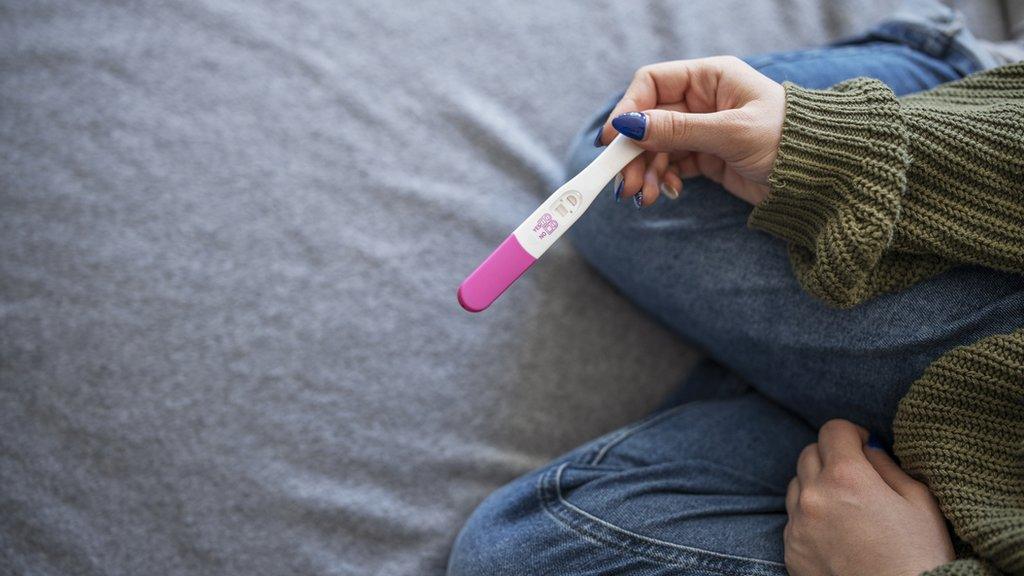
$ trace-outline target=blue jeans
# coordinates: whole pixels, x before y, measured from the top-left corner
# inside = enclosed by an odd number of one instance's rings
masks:
[[[1019,327],[1024,317],[1024,278],[975,267],[957,268],[898,294],[883,295],[849,311],[832,309],[804,293],[792,275],[783,241],[745,227],[750,207],[707,180],[686,181],[684,196],[676,202],[664,198],[639,212],[603,193],[570,234],[579,251],[620,291],[685,339],[706,351],[709,358],[684,384],[676,403],[645,420],[589,443],[495,492],[477,509],[461,533],[450,557],[449,576],[513,574],[760,574],[783,575],[784,494],[800,450],[815,439],[818,426],[837,416],[859,423],[891,443],[891,423],[898,400],[929,363],[951,347]],[[747,61],[770,77],[822,88],[847,78],[866,75],[886,81],[899,95],[922,90],[972,72],[978,66],[955,50],[910,45],[871,37],[824,49],[754,57]],[[590,142],[611,108],[596,113],[573,147],[570,170],[577,171],[597,154]]]

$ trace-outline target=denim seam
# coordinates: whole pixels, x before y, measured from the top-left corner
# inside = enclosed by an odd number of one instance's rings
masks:
[[[832,48],[824,48],[794,52],[792,57],[780,56],[772,54],[765,55],[766,61],[755,66],[751,64],[758,71],[766,67],[777,65],[803,64],[809,62],[814,62],[818,60],[818,54],[827,54],[830,59],[857,59],[863,57],[863,47],[859,45],[851,45]],[[902,43],[888,42],[885,47],[878,46],[872,49],[879,51],[889,49],[896,51],[916,53],[937,60],[942,60]],[[762,55],[756,55],[748,58],[756,63],[756,59]]]
[[[586,453],[586,457],[580,459],[591,466],[598,465],[603,459],[609,450],[634,434],[657,423],[684,408],[686,404],[682,404],[673,408],[667,409],[619,431],[603,443],[598,444]]]
[[[922,23],[903,21],[891,21],[883,23],[868,33],[884,40],[902,45],[933,58],[950,64],[966,75],[984,69],[985,65],[978,57],[976,53],[967,46],[958,38],[962,28],[953,33],[944,32]],[[946,43],[942,46],[942,53],[936,54],[926,49],[934,46],[936,36],[941,36]],[[960,70],[959,61],[953,62],[953,58],[960,58],[973,65],[973,70]]]
[[[566,463],[548,471],[538,478],[537,487],[538,497],[544,510],[552,519],[586,540],[601,545],[607,545],[624,550],[650,561],[693,568],[730,576],[786,576],[784,564],[772,561],[725,554],[663,541],[629,531],[601,519],[581,509],[564,499],[560,487],[562,472],[570,464]]]
[[[907,39],[896,38],[888,35],[880,29],[872,40],[885,43],[886,47],[878,46],[872,49],[879,50],[890,49],[915,53],[946,64],[952,67],[963,76],[967,75],[985,68],[972,51],[959,43],[952,43],[946,47],[944,54],[937,56],[908,43]],[[792,54],[780,54],[757,55],[749,57],[750,64],[759,71],[774,65],[792,65],[816,60],[817,54],[827,52],[830,59],[858,58],[862,56],[862,44],[840,44],[833,47],[793,52]],[[764,62],[758,64],[757,59],[762,57],[766,58]],[[845,51],[850,53],[837,53]]]

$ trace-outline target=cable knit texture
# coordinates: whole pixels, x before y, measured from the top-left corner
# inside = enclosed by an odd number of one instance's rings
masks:
[[[828,90],[809,90],[787,83],[786,119],[778,155],[771,177],[769,197],[752,212],[749,224],[791,241],[790,254],[796,276],[809,292],[835,306],[848,307],[880,293],[901,289],[957,264],[975,263],[1006,271],[1024,272],[1024,64],[1014,64],[953,82],[924,93],[899,99],[880,81],[864,78],[847,81]]]
[[[850,307],[879,294],[900,289],[959,264],[973,264],[1024,274],[1024,62],[980,73],[930,91],[899,99],[880,81],[860,78],[823,90],[809,90],[787,83],[786,119],[768,197],[751,215],[750,225],[788,240],[793,270],[806,290],[836,307]],[[933,363],[902,399],[895,421],[895,452],[908,472],[929,484],[956,533],[961,559],[930,571],[928,576],[1005,574],[1024,575],[1024,329],[952,350]]]
[[[999,576],[1000,573],[985,561],[976,559],[964,559],[945,564],[933,570],[927,572],[924,576]]]
[[[1010,334],[988,337],[971,346],[954,349],[932,364],[901,400],[895,422],[895,450],[907,472],[926,482],[936,496],[959,536],[976,554],[1007,574],[1024,574],[1024,334],[1024,330]],[[933,574],[964,573],[944,570]]]

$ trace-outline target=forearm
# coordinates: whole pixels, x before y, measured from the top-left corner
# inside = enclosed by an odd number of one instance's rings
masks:
[[[820,92],[787,85],[786,117],[777,159],[771,174],[769,197],[753,211],[749,224],[789,240],[795,273],[808,291],[837,306],[848,307],[884,291],[897,290],[956,264],[971,263],[1024,273],[1024,65],[1015,65],[967,78],[915,96],[897,100],[881,82],[860,78]]]

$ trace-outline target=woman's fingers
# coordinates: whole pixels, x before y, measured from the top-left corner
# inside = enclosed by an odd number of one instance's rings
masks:
[[[677,166],[671,162],[664,172],[661,193],[673,200],[678,199],[682,193],[684,184],[679,174]]]
[[[798,477],[793,477],[790,481],[787,487],[785,502],[787,513],[791,516],[795,515],[799,499],[801,484]]]
[[[848,421],[840,419],[834,419],[824,423],[819,432],[819,451],[823,465],[827,467],[831,467],[843,462],[864,462],[865,458],[863,447],[868,438],[868,432],[863,428]]]
[[[723,182],[726,166],[725,161],[718,157],[708,154],[696,154],[696,163],[699,174],[719,184]]]
[[[613,184],[613,191],[617,192],[617,201],[640,207],[652,205],[662,193],[673,199],[678,198],[684,185],[677,166],[672,163],[672,158],[666,153],[645,153],[632,161],[617,175]]]
[[[662,62],[643,66],[637,70],[623,96],[612,110],[601,129],[596,144],[600,146],[608,144],[617,132],[611,125],[611,120],[623,114],[656,108],[686,112],[696,103],[702,112],[714,112],[716,108],[716,93],[718,84],[725,70],[747,65],[733,57],[722,56],[698,59]]]
[[[617,132],[610,123],[610,120],[628,112],[635,112],[659,106],[678,104],[683,100],[689,81],[688,71],[694,61],[672,61],[648,65],[638,69],[623,96],[613,109],[602,128],[597,144],[602,145],[608,144]]]
[[[728,154],[730,146],[735,146],[742,138],[746,129],[734,109],[708,113],[681,112],[655,108],[639,112],[633,112],[613,117],[612,124],[615,129],[636,141],[638,145],[648,150],[663,152],[695,151],[724,156]]]
[[[639,192],[642,186],[647,163],[646,154],[642,154],[633,160],[622,170],[623,180],[623,185],[620,194],[619,201],[625,203],[632,203],[633,196]]]
[[[884,481],[895,491],[905,498],[912,499],[927,491],[926,486],[915,480],[903,471],[895,461],[882,449],[865,446],[864,451],[866,457]]]
[[[688,154],[681,158],[677,163],[680,177],[686,179],[702,176],[698,165],[698,154]]]
[[[649,158],[645,172],[643,186],[639,197],[634,197],[635,207],[649,206],[656,201],[660,193],[660,189],[663,174],[668,165],[669,160],[668,155],[661,153]]]
[[[635,141],[648,152],[667,152],[674,156],[694,152],[695,159],[680,162],[680,180],[702,174],[723,185],[732,193],[753,204],[757,204],[767,196],[767,178],[773,165],[780,137],[785,109],[785,88],[735,57],[715,57],[702,59],[667,62],[645,66],[639,70],[598,134],[597,145],[610,144],[616,132]],[[641,193],[645,205],[663,193],[668,196],[675,196],[674,178],[663,179],[665,170],[660,170],[661,179],[656,188],[650,183],[654,174],[638,173],[643,183],[625,192],[636,195],[642,186],[647,189]],[[710,157],[720,158],[719,162],[709,161]]]
[[[821,471],[822,465],[819,452],[819,448],[817,443],[812,443],[804,448],[799,457],[797,463],[797,476],[803,483],[810,484],[815,480]]]

